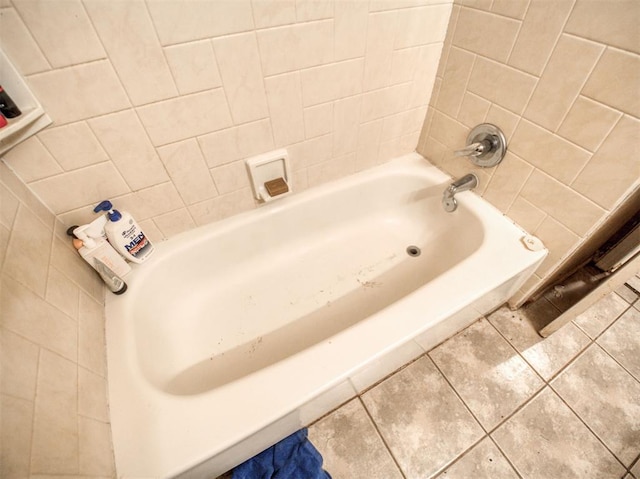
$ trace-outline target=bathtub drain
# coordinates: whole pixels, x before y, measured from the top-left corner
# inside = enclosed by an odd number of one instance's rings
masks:
[[[420,248],[414,245],[413,245],[406,247],[406,251],[409,256],[414,257],[420,256],[421,252]]]

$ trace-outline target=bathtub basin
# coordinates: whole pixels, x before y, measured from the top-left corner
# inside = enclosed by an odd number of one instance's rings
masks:
[[[547,251],[531,251],[524,246],[525,233],[471,191],[457,195],[459,208],[446,214],[439,201],[449,178],[415,153],[368,171],[267,204],[261,208],[187,232],[158,245],[151,261],[135,267],[126,279],[130,289],[122,296],[109,295],[105,308],[111,420],[118,477],[205,477],[211,479],[319,417],[506,301],[526,280],[545,257]]]

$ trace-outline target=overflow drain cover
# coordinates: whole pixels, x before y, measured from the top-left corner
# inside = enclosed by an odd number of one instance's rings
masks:
[[[414,257],[420,256],[421,252],[421,249],[418,247],[414,245],[413,245],[406,247],[406,251],[409,256]]]

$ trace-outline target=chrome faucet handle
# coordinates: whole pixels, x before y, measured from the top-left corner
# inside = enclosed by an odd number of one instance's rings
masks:
[[[459,157],[463,157],[467,156],[476,157],[482,155],[486,150],[486,145],[482,142],[476,142],[468,145],[464,148],[459,150],[454,151],[454,156]]]
[[[497,165],[503,158],[506,152],[507,147],[506,138],[500,129],[496,125],[485,123],[477,126],[471,130],[467,138],[467,146],[460,150],[454,151],[454,156],[464,156],[469,157],[470,161],[474,164],[481,167],[491,167]]]

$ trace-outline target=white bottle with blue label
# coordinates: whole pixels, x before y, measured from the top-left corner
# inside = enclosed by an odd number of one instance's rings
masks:
[[[104,227],[108,239],[112,246],[126,259],[135,263],[143,263],[154,252],[154,247],[133,218],[128,212],[115,210],[110,201],[103,201],[94,208],[94,212],[107,211],[107,215],[108,221]]]

